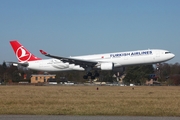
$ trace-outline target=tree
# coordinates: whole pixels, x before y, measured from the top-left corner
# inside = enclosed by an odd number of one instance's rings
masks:
[[[15,70],[12,75],[12,80],[13,82],[17,82],[21,81],[21,77],[19,71],[17,70]]]
[[[150,79],[149,74],[150,74],[154,73],[154,69],[152,65],[134,65],[136,66],[131,66],[127,67],[126,72],[125,70],[126,75],[124,79],[124,83],[127,84],[133,83],[134,84],[144,84],[147,79]]]
[[[7,68],[7,66],[5,62],[3,62],[2,67],[5,72]]]
[[[180,85],[180,74],[175,74],[170,76],[171,85],[176,85],[176,86]]]
[[[112,82],[110,83],[114,82],[115,78],[113,78],[113,76],[114,72],[112,71],[101,71],[100,74],[100,82]]]

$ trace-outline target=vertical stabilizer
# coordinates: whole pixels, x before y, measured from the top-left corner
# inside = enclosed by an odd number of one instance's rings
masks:
[[[16,40],[12,40],[11,42],[10,40],[10,43],[18,60],[20,62],[24,62],[31,61],[40,60],[42,59],[37,57],[31,53],[23,46]]]

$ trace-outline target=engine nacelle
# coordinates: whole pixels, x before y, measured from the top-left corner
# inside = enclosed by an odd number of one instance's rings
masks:
[[[102,71],[103,70],[113,70],[114,66],[114,64],[112,63],[101,63],[100,67]]]

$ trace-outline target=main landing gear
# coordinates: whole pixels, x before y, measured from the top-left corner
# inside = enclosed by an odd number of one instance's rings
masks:
[[[96,70],[94,73],[90,72],[86,72],[88,73],[82,77],[85,79],[88,79],[89,76],[91,79],[96,79],[94,78],[99,77],[99,74]]]

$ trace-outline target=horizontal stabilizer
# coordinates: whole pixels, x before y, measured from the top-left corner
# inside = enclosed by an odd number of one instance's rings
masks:
[[[29,63],[25,62],[26,63],[13,62],[5,62],[8,63],[13,64],[13,66],[18,66],[19,65],[24,67],[28,67],[29,65]]]

